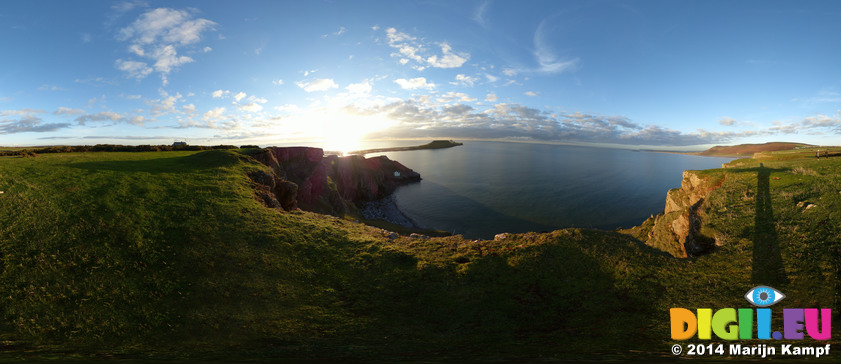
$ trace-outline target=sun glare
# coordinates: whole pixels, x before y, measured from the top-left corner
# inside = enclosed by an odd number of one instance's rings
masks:
[[[319,144],[327,151],[341,152],[343,154],[362,149],[362,143],[368,134],[385,129],[393,125],[393,121],[381,115],[357,115],[338,110],[321,110],[310,113],[306,118],[306,122],[309,127],[303,132]]]

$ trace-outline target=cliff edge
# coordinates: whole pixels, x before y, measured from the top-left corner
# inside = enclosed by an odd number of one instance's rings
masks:
[[[281,208],[288,211],[300,208],[305,210],[338,216],[357,214],[357,206],[360,202],[376,200],[390,195],[398,186],[422,180],[419,174],[403,165],[384,156],[368,158],[357,155],[340,157],[333,155],[325,156],[322,148],[300,147],[271,147],[250,152],[251,156],[273,170],[271,174],[260,172],[249,177],[257,184],[258,194],[264,204],[270,207]]]
[[[625,231],[643,241],[648,245],[666,252],[677,257],[689,257],[702,255],[714,250],[717,241],[701,232],[704,225],[704,212],[709,194],[722,185],[725,179],[725,173],[714,173],[710,171],[684,171],[681,187],[669,190],[666,197],[665,207],[663,212],[646,220],[642,225]]]

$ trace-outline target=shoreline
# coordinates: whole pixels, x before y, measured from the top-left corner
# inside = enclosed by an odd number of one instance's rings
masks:
[[[369,220],[381,220],[408,228],[413,229],[423,229],[413,220],[407,216],[397,207],[393,194],[390,195],[378,200],[363,202],[360,211],[364,219]]]

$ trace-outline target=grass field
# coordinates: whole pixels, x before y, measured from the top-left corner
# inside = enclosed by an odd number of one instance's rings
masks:
[[[761,282],[783,291],[788,297],[775,307],[831,307],[838,323],[841,244],[841,158],[820,159],[772,153],[762,160],[736,160],[728,168],[706,172],[726,174],[725,183],[711,194],[703,212],[705,232],[723,242],[711,255],[682,260],[645,245],[631,235],[593,230],[568,229],[542,234],[513,234],[501,241],[470,241],[459,237],[389,239],[376,228],[316,213],[271,211],[257,202],[247,173],[267,168],[233,149],[196,152],[76,153],[43,154],[33,158],[0,157],[0,288],[3,311],[0,323],[0,360],[98,359],[273,360],[278,358],[458,361],[462,360],[649,359],[670,358],[669,307],[700,308],[748,307],[743,294]]]

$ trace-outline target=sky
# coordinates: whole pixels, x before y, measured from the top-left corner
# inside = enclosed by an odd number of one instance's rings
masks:
[[[713,145],[785,141],[841,146],[841,1],[512,1],[490,0],[436,1],[0,1],[0,146],[123,144],[170,144],[175,140],[196,144],[318,145],[333,150],[351,150],[364,140],[413,138],[494,139],[697,151]]]

